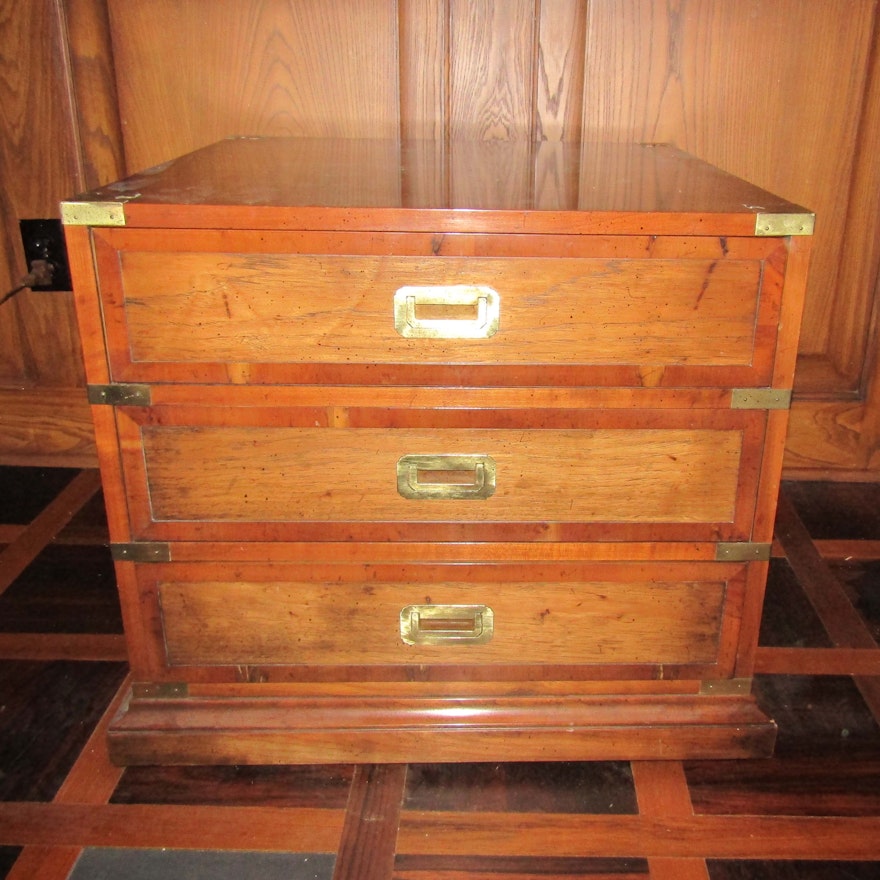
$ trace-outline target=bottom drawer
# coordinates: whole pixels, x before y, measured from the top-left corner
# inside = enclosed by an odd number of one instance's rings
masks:
[[[646,563],[423,565],[324,565],[318,573],[305,564],[238,564],[233,571],[218,564],[169,564],[141,565],[138,580],[159,605],[165,666],[338,666],[582,664],[695,665],[722,675],[732,670],[747,565],[735,563]]]

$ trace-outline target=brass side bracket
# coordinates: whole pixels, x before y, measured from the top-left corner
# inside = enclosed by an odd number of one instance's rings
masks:
[[[124,561],[142,563],[171,562],[170,544],[163,542],[134,542],[132,543],[119,543],[111,544],[111,555],[114,561]]]
[[[64,225],[71,226],[126,226],[126,221],[124,211],[124,203],[119,201],[105,202],[85,202],[69,201],[61,203],[61,218]]]
[[[736,543],[717,543],[715,561],[733,562],[768,561],[771,557],[772,544],[768,543],[746,542]]]
[[[759,213],[756,215],[755,236],[778,237],[796,235],[812,235],[814,231],[815,215],[811,213]]]
[[[150,386],[143,384],[110,384],[106,385],[89,385],[87,390],[89,403],[96,405],[125,406],[149,406],[151,402]]]
[[[747,694],[751,691],[752,680],[747,678],[729,679],[705,680],[701,682],[700,695],[722,695],[733,696]]]
[[[788,389],[762,388],[741,388],[731,390],[731,409],[791,409],[792,391]]]
[[[156,682],[154,683],[136,683],[132,685],[132,696],[137,699],[176,699],[188,697],[188,687],[186,683],[178,682]]]

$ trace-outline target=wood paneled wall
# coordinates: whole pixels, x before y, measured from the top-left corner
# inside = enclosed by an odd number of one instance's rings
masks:
[[[119,175],[123,162],[105,159],[121,150],[106,8],[92,0],[0,0],[0,226],[0,296],[27,273],[18,224],[20,219],[58,217],[60,199]],[[26,290],[0,307],[0,463],[94,465],[96,461],[91,416],[86,402],[82,357],[70,292],[35,293]],[[79,107],[75,85],[86,100]]]
[[[67,137],[82,180],[90,184],[146,167],[229,135],[479,138],[527,141],[668,141],[817,212],[816,245],[803,334],[787,466],[792,476],[842,475],[880,479],[880,377],[875,354],[878,264],[880,255],[880,77],[877,0],[396,0],[41,0],[33,5],[54,13],[70,103]],[[48,358],[34,386],[79,384],[79,375]],[[26,18],[18,3],[5,2],[4,18]],[[58,176],[39,184],[67,196]],[[10,335],[9,322],[0,314],[0,339]],[[5,382],[22,367],[3,364]]]

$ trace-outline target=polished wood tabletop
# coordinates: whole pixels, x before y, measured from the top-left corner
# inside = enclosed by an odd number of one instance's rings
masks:
[[[756,214],[806,214],[805,210],[668,145],[599,143],[576,145],[552,142],[453,141],[449,142],[351,139],[256,138],[230,138],[80,197],[83,201],[114,201],[123,203],[126,225],[257,227],[295,225],[301,228],[388,229],[503,232],[638,232],[723,235],[754,234]],[[221,209],[237,205],[236,212]]]

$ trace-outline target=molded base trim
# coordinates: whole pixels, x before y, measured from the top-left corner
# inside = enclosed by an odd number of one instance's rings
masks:
[[[354,697],[334,692],[329,684],[326,696],[191,696],[167,698],[131,697],[108,732],[111,757],[117,764],[253,764],[588,760],[760,758],[772,755],[777,726],[760,711],[751,695],[631,694],[552,696],[542,694],[446,697]]]

